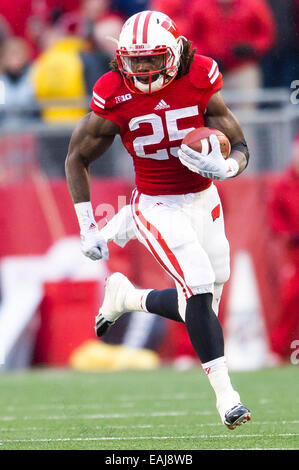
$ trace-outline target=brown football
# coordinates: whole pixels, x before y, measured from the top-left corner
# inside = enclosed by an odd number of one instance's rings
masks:
[[[206,155],[211,151],[211,145],[209,140],[209,136],[213,134],[217,136],[220,143],[220,147],[222,155],[226,159],[230,155],[231,149],[230,141],[220,130],[206,127],[201,127],[193,130],[188,133],[184,138],[182,142],[194,150]]]

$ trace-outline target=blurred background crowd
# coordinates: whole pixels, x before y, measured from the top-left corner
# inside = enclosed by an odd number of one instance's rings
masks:
[[[5,117],[12,116],[22,119],[44,119],[51,122],[77,120],[86,110],[86,106],[65,110],[41,110],[38,105],[40,100],[64,98],[83,102],[84,98],[89,95],[97,78],[107,71],[116,46],[108,37],[118,38],[124,19],[143,9],[151,9],[165,12],[176,21],[181,34],[192,40],[198,53],[213,57],[218,63],[224,77],[224,88],[228,90],[260,88],[290,88],[291,82],[299,75],[299,0],[253,0],[249,2],[242,0],[200,0],[194,1],[160,0],[12,0],[0,4],[0,63],[1,79],[5,86],[5,105],[8,109]],[[25,107],[27,112],[18,113],[18,107]]]
[[[161,11],[167,14],[177,23],[180,33],[192,41],[198,53],[213,57],[218,63],[224,79],[223,93],[227,103],[237,115],[243,127],[251,152],[251,161],[247,172],[237,189],[253,204],[253,192],[257,195],[256,206],[247,205],[247,238],[241,237],[236,223],[236,233],[232,235],[233,253],[239,249],[251,253],[260,302],[251,309],[262,311],[268,348],[283,360],[289,358],[291,341],[299,339],[299,132],[299,0],[11,0],[0,2],[0,148],[1,236],[0,261],[12,256],[40,255],[70,232],[77,233],[75,218],[71,230],[65,229],[57,194],[53,188],[57,179],[64,179],[64,162],[70,136],[75,124],[89,109],[90,96],[95,81],[109,70],[109,63],[114,56],[116,45],[110,38],[118,38],[124,20],[138,11],[149,9]],[[118,138],[105,156],[93,165],[94,178],[113,178],[121,176],[129,186],[133,184],[132,164]],[[44,236],[44,243],[37,227],[46,223],[37,217],[30,222],[30,216],[24,217],[25,205],[29,207],[34,196],[27,194],[23,186],[17,199],[19,186],[33,183],[48,223],[50,235]],[[223,196],[225,210],[232,215],[231,227],[239,215],[233,207],[238,194],[228,191]],[[0,323],[6,314],[4,308],[6,268],[2,272]],[[28,229],[34,239],[34,249],[14,235]],[[164,330],[160,324],[147,327],[160,338]],[[270,261],[266,273],[264,265],[260,273],[261,258],[267,255]],[[136,282],[142,285],[145,280],[135,268]],[[240,330],[243,341],[246,320]],[[262,333],[258,330],[252,333],[255,339]],[[3,228],[6,222],[13,228]],[[112,269],[120,269],[116,262]],[[8,203],[10,214],[6,217]],[[239,248],[241,238],[244,244]]]
[[[113,58],[116,45],[110,38],[118,38],[120,30],[125,19],[140,10],[151,9],[163,11],[176,21],[181,34],[192,40],[198,53],[211,56],[217,61],[224,78],[224,92],[229,105],[240,112],[239,117],[246,130],[248,140],[258,157],[252,164],[256,171],[270,168],[279,169],[285,165],[287,157],[276,157],[282,153],[281,143],[288,146],[286,154],[290,154],[290,136],[294,134],[293,123],[284,123],[276,130],[277,120],[272,116],[272,127],[262,131],[257,125],[255,116],[247,114],[250,110],[280,108],[290,103],[291,89],[294,88],[293,96],[297,101],[296,80],[299,75],[299,0],[289,0],[282,2],[278,0],[202,0],[192,1],[166,0],[14,0],[0,4],[0,129],[23,125],[28,126],[39,123],[72,125],[88,111],[89,99],[94,83],[101,75],[109,70],[109,62]],[[53,155],[49,150],[47,140],[40,138],[39,143],[42,150],[44,169],[54,176],[63,174],[61,162],[67,147],[62,131],[58,132],[52,143]],[[94,170],[106,175],[116,170],[116,166],[105,162],[100,169],[96,166]],[[125,166],[122,171],[130,175],[130,170]],[[48,165],[49,158],[53,162]]]

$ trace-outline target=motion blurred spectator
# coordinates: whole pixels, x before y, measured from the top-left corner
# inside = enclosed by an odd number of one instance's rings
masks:
[[[39,100],[52,100],[61,101],[60,104],[45,103],[46,107],[43,111],[43,119],[49,122],[56,122],[73,123],[85,115],[87,110],[84,102],[86,95],[86,89],[84,71],[84,65],[80,55],[83,51],[87,50],[87,43],[82,39],[75,36],[64,36],[54,29],[48,33],[48,46],[35,62],[33,68],[33,76],[36,95]]]
[[[80,8],[73,12],[62,16],[58,24],[59,27],[62,33],[67,34],[71,33],[81,37],[90,41],[95,41],[97,47],[110,56],[114,56],[115,45],[110,41],[106,39],[106,35],[112,36],[118,38],[123,22],[122,18],[111,10],[111,4],[110,0],[81,0]]]
[[[2,67],[2,72],[0,80],[3,84],[4,90],[4,106],[0,105],[0,112],[1,124],[10,124],[13,122],[23,121],[37,117],[37,105],[34,94],[34,90],[30,67],[31,53],[30,48],[24,39],[17,37],[11,37],[5,41],[3,46]]]
[[[9,24],[13,34],[16,36],[24,37],[25,33],[26,23],[28,18],[32,12],[32,0],[11,0],[7,1],[0,1],[0,15],[2,15]]]
[[[89,47],[80,53],[84,68],[85,85],[87,94],[91,95],[94,84],[98,78],[109,70],[109,63],[114,54],[116,47],[116,43],[105,37],[108,36],[118,38],[123,22],[122,18],[111,10],[110,0],[80,0],[80,8],[68,14],[62,16],[58,23],[58,27],[61,33],[65,35],[73,34],[86,40]]]
[[[283,257],[283,261],[280,273],[280,314],[275,327],[272,332],[271,338],[273,350],[284,359],[288,359],[291,353],[291,341],[299,339],[299,136],[295,139],[294,150],[294,158],[291,165],[278,181],[273,184],[270,191],[268,210],[270,224],[273,231],[281,242],[284,250]]]
[[[275,37],[275,24],[271,10],[265,0],[198,0],[194,2],[190,1],[184,4],[185,12],[177,0],[153,0],[152,5],[168,14],[172,14],[181,29],[181,33],[193,42],[199,54],[211,56],[218,62],[220,69],[224,76],[224,87],[246,89],[260,87],[262,82],[261,78],[260,63],[262,58],[272,45]]]
[[[3,48],[5,41],[11,34],[11,30],[8,23],[7,22],[4,17],[0,15],[0,75],[2,71],[2,60]]]
[[[100,76],[109,71],[109,64],[111,60],[111,57],[99,47],[94,47],[94,48],[83,51],[80,54],[84,69],[84,73],[85,85],[87,95],[92,96],[93,86]]]
[[[11,29],[8,23],[2,15],[0,15],[0,47],[2,46],[6,38],[7,39],[10,35],[11,37]]]
[[[186,0],[183,2],[180,0],[149,0],[149,9],[162,12],[166,14],[175,21],[179,31],[183,35],[185,35],[189,39],[190,28],[189,13],[192,4],[192,0]]]
[[[265,87],[285,87],[289,88],[292,81],[298,79],[299,73],[299,0],[267,0],[267,1],[273,12],[277,25],[277,36],[274,45],[268,53],[263,57],[262,66]]]
[[[9,0],[9,1],[0,1],[0,13],[7,21],[14,35],[25,38],[30,44],[35,56],[40,52],[40,44],[44,30],[56,22],[59,16],[76,8],[79,6],[79,0]]]
[[[150,4],[149,0],[112,0],[111,3],[111,7],[113,11],[116,11],[125,18],[128,18],[138,12],[145,10],[153,9]]]
[[[98,47],[107,54],[109,55],[110,59],[114,58],[117,45],[117,41],[119,37],[124,21],[118,16],[114,14],[111,14],[108,16],[98,20],[95,25],[94,31],[95,41]]]

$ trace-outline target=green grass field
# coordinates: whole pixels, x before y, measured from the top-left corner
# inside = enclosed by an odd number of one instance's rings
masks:
[[[239,391],[243,401],[252,411],[252,421],[231,431],[221,424],[215,406],[214,392],[210,388],[207,378],[199,368],[184,372],[163,368],[153,371],[106,373],[81,373],[68,370],[46,369],[0,375],[0,450],[32,449],[36,450],[73,449],[132,450],[257,449],[299,449],[299,366],[289,366],[279,368],[248,372],[231,373],[232,382]]]

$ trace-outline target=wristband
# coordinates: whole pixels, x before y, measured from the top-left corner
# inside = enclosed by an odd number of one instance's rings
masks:
[[[238,173],[239,169],[239,165],[237,161],[233,158],[228,158],[226,159],[227,167],[227,177],[233,177]]]
[[[90,201],[85,201],[87,202],[82,202],[74,204],[74,206],[78,220],[81,232],[83,232],[89,229],[92,223],[93,224],[97,227],[97,225],[95,220],[92,206]]]
[[[236,143],[231,146],[231,151],[236,150],[241,152],[245,155],[247,163],[248,165],[250,155],[249,154],[248,146],[247,146],[246,142],[241,142],[241,141]]]

